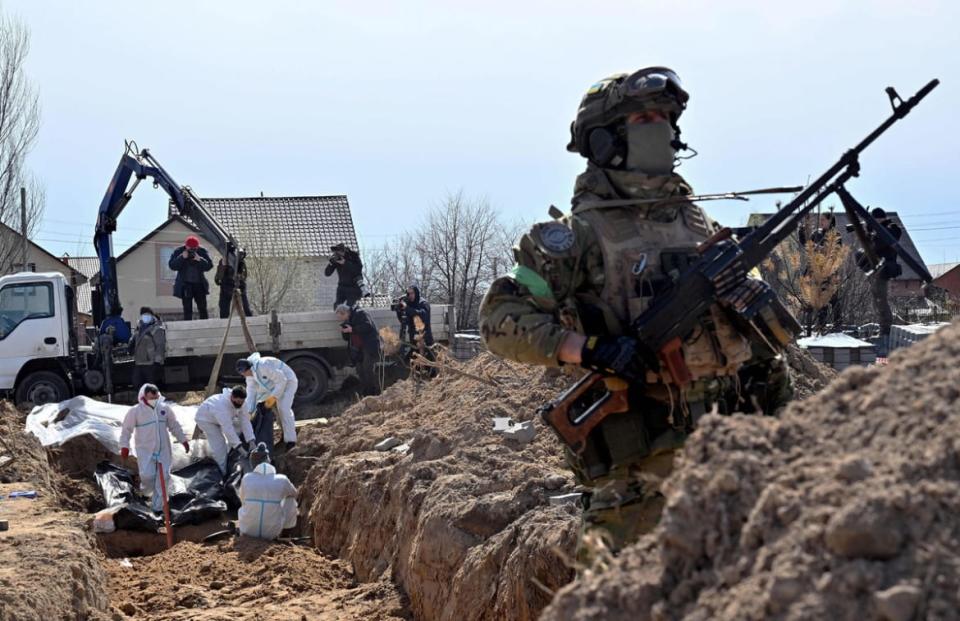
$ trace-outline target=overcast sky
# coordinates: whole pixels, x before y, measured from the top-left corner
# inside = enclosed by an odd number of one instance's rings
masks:
[[[960,260],[960,215],[954,183],[960,169],[960,111],[957,31],[960,3],[931,1],[678,2],[425,2],[163,1],[2,0],[2,11],[20,17],[33,33],[27,69],[42,98],[43,127],[29,165],[46,185],[48,208],[38,241],[54,253],[89,254],[97,208],[128,137],[150,150],[177,181],[205,196],[348,194],[362,246],[374,249],[415,222],[450,190],[488,198],[500,211],[527,222],[544,218],[549,204],[568,207],[573,180],[585,162],[564,149],[578,101],[591,82],[610,74],[662,63],[677,70],[692,98],[681,122],[684,139],[701,153],[680,170],[700,193],[804,183],[824,170],[890,114],[883,88],[893,84],[905,98],[936,76],[944,82],[919,108],[866,152],[861,177],[848,185],[861,202],[900,212],[927,263]],[[165,219],[166,195],[144,185],[122,217],[114,240],[117,254]],[[707,203],[708,213],[725,224],[743,224],[749,211],[770,211],[772,198],[744,203]]]

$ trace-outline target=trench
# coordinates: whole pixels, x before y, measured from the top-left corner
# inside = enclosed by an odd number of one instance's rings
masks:
[[[362,580],[355,574],[353,564],[314,548],[311,538],[313,525],[308,516],[311,500],[304,487],[307,472],[314,462],[311,458],[278,455],[274,462],[280,472],[286,473],[300,490],[300,516],[296,527],[274,542],[241,537],[228,531],[237,518],[235,512],[198,524],[178,526],[174,530],[174,546],[168,550],[165,533],[128,530],[92,534],[86,524],[86,538],[100,564],[90,573],[105,584],[106,612],[114,619],[355,619],[413,619],[406,594],[388,579]],[[103,496],[90,473],[99,461],[111,457],[95,441],[82,438],[45,453],[59,507],[89,521],[95,512],[104,508]]]

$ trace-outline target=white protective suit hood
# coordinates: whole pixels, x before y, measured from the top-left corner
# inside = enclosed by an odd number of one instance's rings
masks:
[[[137,400],[138,404],[145,404],[144,399],[145,389],[148,384],[145,384],[140,387]],[[157,406],[161,405],[164,398],[162,394],[158,389],[158,399]]]
[[[295,526],[298,512],[296,500],[297,490],[285,475],[277,474],[274,466],[266,462],[260,464],[251,472],[245,475],[241,482],[240,496],[242,505],[238,513],[238,528],[241,534],[266,539],[274,539],[280,535],[283,529]]]

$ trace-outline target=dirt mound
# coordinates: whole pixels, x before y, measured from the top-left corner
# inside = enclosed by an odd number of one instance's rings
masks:
[[[413,613],[417,619],[533,619],[550,600],[551,593],[571,579],[573,574],[560,556],[573,554],[580,511],[571,504],[551,506],[549,497],[573,491],[573,479],[564,466],[559,447],[552,433],[535,420],[536,439],[522,446],[493,433],[493,417],[512,417],[514,421],[534,420],[535,408],[569,384],[569,379],[554,372],[502,361],[486,354],[427,383],[408,381],[392,386],[382,396],[366,398],[326,426],[303,429],[296,449],[285,459],[286,469],[296,479],[313,466],[302,491],[304,506],[310,506],[314,541],[324,551],[352,562],[360,580],[393,579],[408,595]],[[373,446],[391,436],[405,443],[396,450],[376,451]]]
[[[17,409],[8,401],[0,401],[0,435],[15,457],[15,461],[5,468],[0,469],[0,482],[7,483],[15,482],[29,485],[54,496],[61,508],[87,513],[93,512],[103,507],[102,495],[89,474],[93,469],[86,470],[78,464],[94,463],[98,460],[110,458],[110,454],[93,438],[81,438],[69,443],[61,449],[46,450],[34,436],[24,431],[25,413]],[[0,454],[4,446],[0,445]]]
[[[795,400],[805,399],[821,391],[837,376],[837,372],[832,368],[819,362],[806,350],[791,344],[786,354],[794,387]]]
[[[956,618],[960,577],[957,560],[960,555],[960,381],[960,326],[953,325],[914,347],[892,355],[889,366],[849,369],[820,394],[789,407],[781,419],[754,417],[706,417],[686,446],[674,476],[666,482],[667,504],[659,528],[609,564],[561,592],[543,617],[547,619],[871,619]]]
[[[119,618],[224,620],[268,619],[298,621],[302,619],[356,620],[365,619],[409,619],[398,590],[388,583],[357,584],[347,563],[327,558],[312,548],[241,537],[215,545],[180,543],[158,555],[127,560],[109,559],[108,564],[112,608]]]
[[[0,483],[28,483],[41,490],[51,492],[55,490],[56,477],[50,467],[45,450],[37,439],[23,430],[26,414],[17,409],[10,401],[0,400],[0,438],[4,439],[0,447],[0,454],[4,453],[4,443],[15,458],[13,462],[0,469]]]
[[[8,499],[8,493],[26,488],[24,484],[0,484],[0,519],[9,521],[9,530],[0,532],[0,620],[59,619],[93,619],[107,609],[105,578],[95,546],[78,516],[60,511],[56,500],[42,490],[38,499]]]

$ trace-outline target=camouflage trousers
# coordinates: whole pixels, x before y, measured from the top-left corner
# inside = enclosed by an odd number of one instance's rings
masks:
[[[567,459],[581,483],[590,487],[583,497],[582,524],[576,559],[582,566],[589,566],[602,547],[615,555],[624,548],[655,528],[666,500],[659,491],[661,482],[672,473],[674,458],[688,436],[675,429],[666,429],[650,441],[650,434],[636,434],[635,440],[643,456],[621,461],[615,458],[607,474],[591,480],[584,475],[583,463],[568,451]],[[740,378],[745,394],[727,392],[726,399],[713,395],[700,395],[710,401],[718,400],[718,411],[723,414],[735,412],[774,414],[792,398],[792,383],[785,357],[759,358],[742,370]],[[657,407],[646,407],[632,414],[645,421],[657,412]],[[611,422],[620,425],[616,434],[628,444],[635,439],[624,439],[630,428],[622,425],[623,420]]]
[[[665,499],[659,491],[660,484],[672,471],[675,454],[682,445],[685,436],[670,430],[655,440],[649,456],[632,464],[627,468],[613,468],[609,475],[595,482],[591,490],[584,494],[581,528],[577,551],[577,560],[583,566],[589,566],[604,549],[615,555],[628,545],[637,541],[642,535],[652,531],[658,523]]]

